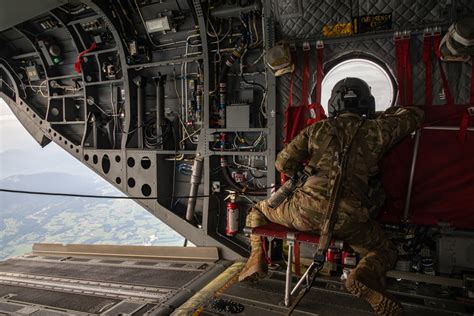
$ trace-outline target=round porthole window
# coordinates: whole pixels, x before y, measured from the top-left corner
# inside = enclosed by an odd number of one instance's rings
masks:
[[[368,84],[375,99],[375,107],[376,111],[383,111],[394,104],[396,93],[396,87],[393,75],[381,65],[374,61],[364,58],[344,58],[343,60],[334,64],[326,74],[322,82],[321,103],[326,113],[328,113],[328,102],[331,96],[332,90],[337,83],[342,80],[349,77],[358,78],[364,81]]]

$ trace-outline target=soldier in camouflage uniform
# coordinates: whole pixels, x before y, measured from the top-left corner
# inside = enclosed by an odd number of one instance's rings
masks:
[[[358,114],[348,109],[336,117],[320,121],[307,127],[288,144],[278,155],[275,169],[291,177],[301,168],[302,164],[316,154],[320,155],[320,160],[312,167],[317,172],[307,180],[305,184],[294,191],[291,197],[274,209],[269,208],[267,200],[257,203],[248,214],[246,225],[252,228],[272,222],[300,231],[318,231],[327,208],[335,173],[334,162],[341,150],[339,141],[330,141],[323,153],[318,153],[319,147],[328,137],[346,140],[355,137],[349,154],[345,177],[342,181],[343,191],[336,210],[337,218],[333,233],[333,237],[347,242],[362,258],[357,266],[351,273],[346,282],[346,287],[351,293],[368,301],[372,306],[376,313],[383,315],[398,315],[402,313],[402,307],[383,290],[382,280],[386,272],[393,267],[397,259],[397,252],[395,247],[384,235],[380,227],[371,217],[372,213],[382,205],[384,198],[383,190],[377,180],[378,163],[387,151],[396,143],[420,127],[424,117],[423,111],[416,107],[392,107],[374,119],[364,119]],[[266,275],[266,265],[259,236],[250,235],[252,249],[251,255],[239,278],[240,281]],[[356,128],[364,120],[358,132]]]

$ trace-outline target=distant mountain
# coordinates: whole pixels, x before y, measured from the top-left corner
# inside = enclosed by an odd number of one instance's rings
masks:
[[[52,147],[43,149],[38,146],[36,149],[25,150],[17,149],[12,149],[0,152],[0,179],[19,174],[28,174],[48,172],[52,170],[59,173],[64,173],[82,175],[87,176],[91,171],[70,155],[65,152],[61,149]]]
[[[158,245],[182,245],[183,238],[137,204],[131,200],[114,200],[16,194],[0,192],[0,260],[10,256],[30,251],[31,245],[36,242],[83,243]],[[105,192],[109,195],[123,195],[104,180],[92,174],[88,176],[80,176],[64,173],[54,172],[25,175],[15,175],[0,180],[0,188],[53,192],[78,193],[101,195]]]

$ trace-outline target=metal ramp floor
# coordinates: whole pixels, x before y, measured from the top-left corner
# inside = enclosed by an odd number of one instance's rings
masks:
[[[390,292],[396,296],[403,304],[406,315],[428,316],[455,315],[473,315],[473,306],[469,307],[456,299],[452,292],[445,288],[432,285],[428,286],[420,283],[416,284],[410,282],[388,279]],[[333,316],[352,315],[356,316],[373,315],[370,305],[352,295],[345,290],[341,281],[336,278],[319,277],[311,290],[299,304],[292,315],[314,315]],[[286,315],[287,310],[283,305],[285,279],[283,271],[277,271],[267,278],[254,283],[234,283],[222,292],[219,298],[244,305],[245,309],[240,315]],[[203,315],[225,315],[207,306]],[[293,279],[293,286],[297,279]]]
[[[186,248],[176,247],[90,246],[82,245],[36,245],[32,254],[15,257],[0,263],[0,315],[92,315],[144,315],[149,313],[155,315],[167,315],[228,267],[228,262],[218,261],[217,249],[193,247]]]
[[[217,248],[183,247],[151,247],[96,245],[68,245],[40,244],[34,246],[32,253],[0,262],[0,315],[171,315],[231,315],[212,307],[215,297],[241,304],[244,308],[238,315],[285,315],[287,311],[283,304],[285,277],[283,267],[272,271],[268,277],[256,283],[236,282],[238,273],[243,264],[219,260]],[[421,282],[397,281],[392,270],[388,279],[388,288],[404,304],[406,315],[473,315],[474,305],[461,301],[460,289],[452,286],[427,284]],[[369,305],[346,292],[341,281],[335,277],[319,277],[311,290],[298,306],[293,315],[326,315],[330,316],[355,315],[373,315]]]

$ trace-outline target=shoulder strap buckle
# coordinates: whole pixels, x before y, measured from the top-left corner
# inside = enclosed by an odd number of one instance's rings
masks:
[[[303,42],[303,51],[309,51],[311,49],[310,44],[308,41],[304,41],[306,42]]]
[[[423,37],[432,37],[434,33],[434,28],[425,28],[423,32]]]

